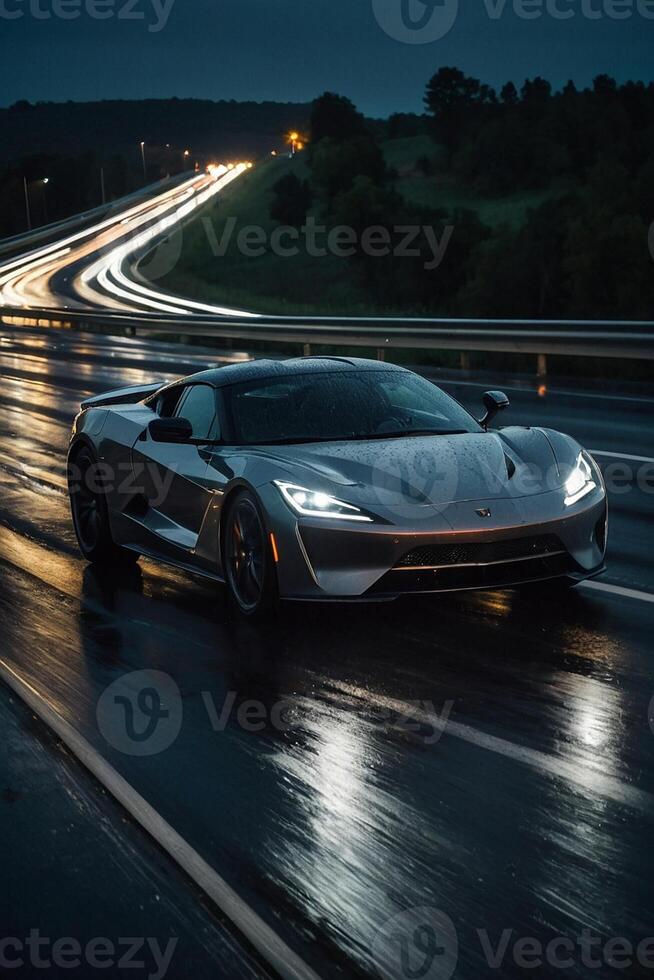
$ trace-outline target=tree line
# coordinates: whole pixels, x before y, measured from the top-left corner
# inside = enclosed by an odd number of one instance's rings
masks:
[[[345,224],[359,230],[372,225],[430,225],[440,234],[450,225],[454,230],[442,263],[436,270],[426,270],[421,259],[369,256],[360,251],[351,259],[352,270],[373,308],[440,315],[608,318],[651,318],[654,314],[654,174],[654,85],[635,82],[620,84],[605,74],[597,77],[591,87],[579,90],[572,82],[556,93],[548,81],[537,76],[519,87],[509,81],[499,92],[455,68],[440,68],[426,84],[424,115],[397,114],[384,121],[367,121],[348,98],[327,92],[313,104],[310,122],[311,140],[307,153],[309,180],[289,175],[276,186],[270,213],[275,219],[299,225],[313,207],[330,226]],[[383,140],[430,134],[434,151],[416,160],[412,171],[430,185],[432,207],[418,206],[400,193],[398,175],[385,163],[381,145]],[[448,208],[439,204],[439,193],[453,184],[465,187],[480,200],[513,201],[522,194],[541,199],[537,205],[525,209],[523,221],[483,222],[475,206]]]

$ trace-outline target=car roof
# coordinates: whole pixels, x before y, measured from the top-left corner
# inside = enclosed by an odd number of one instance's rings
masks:
[[[404,368],[381,361],[354,357],[320,356],[312,356],[282,360],[260,359],[208,369],[185,378],[183,383],[196,382],[203,382],[219,387],[262,379],[273,379],[317,373],[340,373],[368,371],[406,372]]]

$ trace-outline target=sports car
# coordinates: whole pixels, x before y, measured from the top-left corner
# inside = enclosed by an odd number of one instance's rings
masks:
[[[74,422],[68,458],[68,477],[73,523],[82,554],[89,560],[117,566],[143,555],[225,583],[231,601],[246,616],[259,616],[276,606],[278,600],[383,600],[404,594],[530,586],[545,582],[566,587],[603,572],[607,534],[607,498],[601,473],[594,459],[570,436],[546,428],[515,426],[491,429],[491,423],[510,403],[502,392],[487,392],[479,421],[437,385],[410,370],[381,361],[325,356],[278,361],[262,359],[207,370],[171,383],[122,388],[84,401]]]

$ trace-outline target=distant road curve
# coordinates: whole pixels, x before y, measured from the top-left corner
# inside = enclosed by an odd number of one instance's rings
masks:
[[[30,249],[0,264],[0,304],[6,307],[36,309],[45,307],[67,311],[94,311],[132,313],[153,312],[192,316],[203,313],[226,316],[253,317],[248,311],[199,303],[170,295],[133,278],[133,264],[158,243],[166,239],[174,228],[188,219],[193,213],[246,171],[249,165],[242,163],[228,167],[221,164],[210,172],[196,175],[134,204],[134,195],[115,204],[110,213],[80,230],[71,230],[75,224],[62,223],[59,238],[34,248],[34,238],[29,239]]]

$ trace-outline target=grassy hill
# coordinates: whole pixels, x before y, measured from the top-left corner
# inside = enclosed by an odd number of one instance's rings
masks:
[[[332,256],[312,257],[301,251],[296,257],[281,257],[268,250],[264,256],[252,257],[241,253],[236,240],[237,230],[252,226],[262,227],[269,236],[278,225],[268,216],[273,184],[287,173],[295,173],[302,178],[307,175],[302,155],[292,158],[281,156],[264,161],[227,188],[220,198],[185,227],[182,255],[175,269],[158,284],[165,289],[198,300],[240,307],[255,311],[293,315],[322,311],[337,313],[349,311],[354,315],[368,313],[363,292],[353,282],[349,261]],[[237,218],[236,229],[225,255],[215,255],[210,242],[220,240],[229,218]]]
[[[512,226],[518,226],[523,222],[527,209],[539,205],[548,196],[548,192],[520,193],[499,198],[487,197],[478,194],[472,189],[444,173],[443,152],[428,135],[390,140],[383,143],[382,147],[387,164],[399,174],[394,184],[406,199],[420,205],[433,208],[444,208],[450,211],[456,208],[466,208],[476,211],[483,222],[491,227],[506,223]],[[431,166],[431,173],[425,174],[418,164],[426,159]]]
[[[223,196],[185,227],[183,251],[176,268],[159,283],[164,289],[202,301],[231,305],[259,312],[299,315],[313,313],[363,315],[393,311],[372,308],[349,260],[335,256],[313,257],[302,251],[295,257],[281,257],[268,249],[264,255],[253,257],[241,254],[236,241],[237,231],[246,226],[261,226],[270,236],[277,223],[268,217],[273,185],[285,174],[294,173],[302,179],[309,175],[303,157],[301,153],[291,160],[286,156],[270,157],[226,190]],[[407,200],[433,209],[465,207],[477,212],[483,222],[494,229],[506,223],[516,227],[523,222],[528,208],[538,204],[547,197],[547,193],[517,194],[499,199],[483,197],[438,172],[443,153],[427,135],[386,141],[382,146],[387,164],[396,173],[395,186]],[[215,255],[210,242],[221,239],[229,218],[237,218],[236,230],[224,255]],[[431,172],[426,176],[417,164],[424,157],[430,161]],[[320,222],[320,215],[314,210],[316,221]]]

